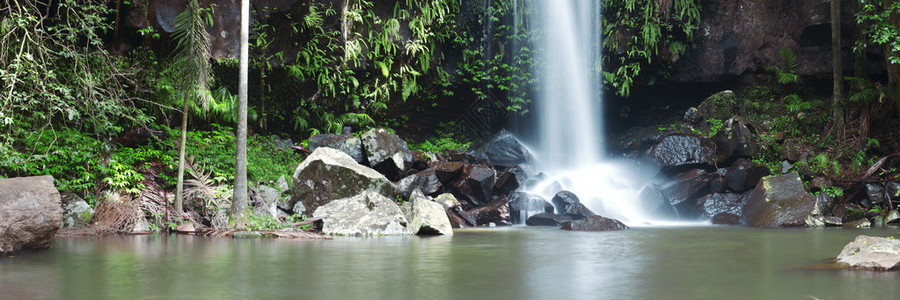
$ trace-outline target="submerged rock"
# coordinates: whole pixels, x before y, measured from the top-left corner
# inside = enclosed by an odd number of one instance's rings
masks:
[[[560,191],[553,197],[551,201],[555,207],[558,214],[564,214],[569,216],[576,220],[583,219],[583,218],[596,215],[596,214],[589,210],[579,199],[575,194],[569,191]]]
[[[808,193],[804,189],[797,172],[764,177],[750,195],[747,203],[742,210],[742,223],[752,227],[815,227],[824,226],[824,219],[817,201],[816,197]]]
[[[525,224],[529,226],[560,226],[565,223],[573,220],[571,216],[566,215],[562,215],[550,213],[540,213],[531,216],[526,219]]]
[[[334,200],[319,207],[313,213],[313,218],[322,217],[323,226],[322,230],[324,234],[365,236],[390,235],[410,235],[415,233],[410,229],[408,221],[398,205],[392,200],[374,191],[368,190],[352,197]]]
[[[418,189],[413,191],[410,197],[410,201],[404,204],[402,208],[409,223],[408,227],[417,235],[453,235],[452,227],[449,218],[441,204],[430,200]]]
[[[548,202],[542,197],[538,195],[522,192],[515,192],[510,195],[509,205],[511,222],[515,224],[523,224],[527,219],[523,219],[523,215],[528,212],[539,212],[552,214],[554,211],[554,206]]]
[[[347,154],[332,148],[323,147],[317,149],[305,160],[298,166],[292,177],[292,201],[283,206],[294,208],[294,203],[301,201],[307,212],[315,212],[318,207],[337,199],[352,197],[366,191],[373,191],[393,200],[394,186],[385,176],[370,168],[360,165]]]
[[[34,177],[25,177],[0,179],[0,253],[13,253],[25,250],[41,250],[49,248],[55,235],[62,223],[62,211],[60,195],[54,184],[53,177],[49,176],[36,176]]]
[[[592,216],[589,216],[583,219],[570,221],[563,224],[561,229],[573,231],[607,231],[627,229],[630,228],[621,222],[621,221],[596,215]]]
[[[873,225],[872,224],[868,219],[864,218],[849,222],[846,222],[842,224],[842,228],[849,228],[853,229],[860,228],[869,228]]]
[[[700,219],[712,219],[712,217],[722,213],[726,213],[737,216],[739,218],[742,214],[743,207],[746,203],[747,199],[748,198],[741,194],[725,193],[727,194],[718,193],[714,193],[705,196],[698,199],[696,204],[700,212]]]
[[[900,240],[878,237],[859,235],[854,241],[846,245],[837,257],[837,262],[845,265],[850,268],[867,270],[884,271],[896,270],[900,269]]]
[[[642,189],[638,196],[638,199],[642,205],[639,205],[657,219],[673,219],[677,218],[677,213],[667,197],[662,192],[657,184],[650,184]]]

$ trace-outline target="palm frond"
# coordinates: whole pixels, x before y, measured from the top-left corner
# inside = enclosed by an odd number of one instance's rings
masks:
[[[208,108],[209,103],[208,86],[211,78],[210,49],[210,38],[205,27],[201,9],[196,0],[188,0],[185,9],[175,19],[175,31],[172,36],[177,42],[175,58],[176,74],[181,81],[180,85],[182,92],[186,93],[190,99],[195,99],[204,110]]]

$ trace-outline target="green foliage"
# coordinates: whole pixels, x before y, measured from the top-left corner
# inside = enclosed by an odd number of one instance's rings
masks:
[[[277,230],[292,227],[292,224],[305,220],[305,216],[296,214],[291,216],[284,222],[267,215],[258,215],[252,212],[248,214],[247,221],[247,230],[256,231]],[[305,225],[299,228],[302,229],[310,228],[310,225]]]
[[[472,142],[462,142],[453,135],[451,129],[456,126],[456,122],[447,122],[439,125],[440,128],[435,131],[437,135],[418,144],[413,143],[409,143],[411,149],[420,151],[427,153],[441,154],[450,151],[454,151],[465,152],[472,146]]]
[[[900,25],[897,20],[900,16],[900,2],[896,1],[872,0],[858,0],[859,8],[855,15],[857,23],[861,26],[863,35],[868,38],[859,40],[853,50],[857,52],[864,52],[867,47],[872,46],[881,46],[885,47],[887,59],[893,64],[900,64]]]
[[[782,66],[773,68],[776,74],[777,82],[782,85],[800,84],[802,80],[797,72],[799,65],[796,53],[788,47],[783,47],[779,49],[779,56],[782,61]]]
[[[259,136],[252,136],[248,142],[248,178],[254,182],[271,182],[276,180],[283,175],[289,178],[302,160],[302,156],[289,148],[285,148],[284,145],[279,145],[273,137]]]
[[[603,64],[605,69],[604,74],[607,83],[611,85],[616,94],[626,97],[630,94],[631,87],[640,82],[653,83],[653,74],[641,71],[657,67],[664,63],[677,61],[688,48],[694,37],[694,33],[700,22],[701,5],[699,0],[676,0],[672,1],[638,0],[619,1],[603,0],[604,48],[608,53],[617,55],[605,55]]]

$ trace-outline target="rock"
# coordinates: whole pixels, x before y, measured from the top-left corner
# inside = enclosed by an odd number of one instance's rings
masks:
[[[883,224],[886,225],[893,223],[894,223],[899,220],[900,220],[900,212],[896,209],[892,210],[890,210],[886,215],[885,213],[883,220]]]
[[[396,188],[396,193],[403,198],[409,198],[412,192],[417,189],[421,190],[425,195],[432,195],[440,192],[443,187],[439,181],[433,169],[428,169],[405,177],[398,182]]]
[[[263,185],[260,185],[256,188],[259,192],[259,197],[255,197],[253,205],[253,212],[260,216],[265,216],[277,219],[278,215],[278,203],[282,201],[281,193],[277,189]]]
[[[525,224],[529,226],[560,226],[567,222],[572,221],[571,217],[567,215],[561,215],[550,213],[539,213],[529,217],[525,220]]]
[[[370,166],[374,169],[379,171],[392,181],[399,180],[401,173],[411,167],[413,156],[406,142],[396,135],[382,128],[368,130],[361,138],[366,156]]]
[[[467,212],[460,206],[456,206],[451,208],[445,209],[445,211],[448,216],[450,220],[451,226],[454,228],[463,228],[477,226],[477,222],[474,217]]]
[[[279,193],[284,193],[289,191],[290,189],[290,185],[287,181],[284,175],[281,175],[277,180],[274,187]]]
[[[846,245],[837,257],[837,263],[845,264],[848,268],[881,271],[888,271],[900,269],[900,240],[881,237],[877,237],[858,235],[854,241]]]
[[[348,155],[335,149],[323,147],[317,149],[298,166],[292,177],[292,203],[302,202],[307,212],[315,212],[319,206],[326,204],[332,200],[351,197],[358,195],[365,191],[373,191],[390,199],[394,198],[394,188],[392,183],[383,175],[374,170],[359,164]],[[292,210],[294,204],[289,204]]]
[[[502,198],[477,208],[466,211],[469,215],[471,215],[479,226],[488,226],[492,224],[498,226],[511,225],[509,211],[508,201]]]
[[[513,192],[519,188],[519,182],[516,175],[511,172],[502,172],[497,178],[492,190],[493,195],[507,195]]]
[[[178,225],[175,229],[175,231],[179,233],[192,234],[196,232],[196,229],[193,223],[183,223],[185,224]]]
[[[72,227],[86,225],[92,221],[94,214],[94,210],[83,198],[71,193],[66,193],[61,196],[63,207],[63,214],[62,218],[63,222],[63,227]]]
[[[842,228],[848,228],[852,229],[857,228],[869,228],[873,225],[872,224],[868,219],[864,218],[849,222],[846,222],[842,224]]]
[[[738,192],[744,192],[754,188],[762,177],[769,175],[769,171],[767,167],[754,163],[740,157],[729,169],[724,177],[724,182],[727,187],[733,191]]]
[[[694,135],[682,134],[672,134],[664,137],[656,144],[650,148],[649,154],[651,158],[656,160],[660,166],[661,170],[666,173],[673,174],[687,169],[696,168],[710,168],[715,165],[715,144],[711,140]]]
[[[700,219],[710,219],[719,214],[726,213],[740,217],[742,214],[743,207],[746,203],[747,199],[744,195],[731,193],[721,194],[723,193],[714,193],[702,197],[698,199],[696,204],[700,213]]]
[[[829,217],[825,217],[824,221],[826,226],[842,226],[843,222],[841,218],[836,216],[827,216]]]
[[[494,184],[495,174],[494,170],[486,166],[473,164],[465,167],[463,177],[464,179],[462,184],[466,186],[460,186],[459,193],[464,196],[475,205],[481,205],[492,200],[492,188]]]
[[[298,215],[302,215],[308,212],[302,201],[297,201],[293,206],[291,210],[288,210],[292,213],[290,214]],[[283,199],[286,200],[291,199],[288,197]]]
[[[438,179],[441,184],[445,186],[450,186],[454,182],[458,180],[462,174],[464,165],[462,162],[440,162],[433,165],[432,167],[435,171],[435,175]]]
[[[654,218],[661,219],[673,219],[677,218],[677,213],[669,200],[662,192],[657,184],[651,184],[644,187],[638,195],[638,201],[640,201],[640,206],[650,213]]]
[[[522,224],[528,217],[529,213],[547,213],[552,214],[554,211],[554,206],[538,195],[522,192],[515,192],[510,195],[509,199],[510,219],[513,224]]]
[[[891,181],[886,184],[887,188],[887,191],[890,197],[895,200],[900,200],[900,183]]]
[[[148,234],[153,232],[150,226],[150,223],[144,218],[138,218],[133,224],[131,232],[134,234]]]
[[[671,205],[677,209],[681,206],[680,213],[685,214],[683,207],[693,208],[693,200],[707,190],[709,182],[717,175],[701,169],[693,169],[678,175],[671,181],[661,186],[661,191],[670,202]]]
[[[366,154],[363,151],[361,138],[348,134],[343,134],[339,135],[331,134],[318,134],[311,137],[309,141],[309,151],[314,152],[317,148],[326,147],[336,149],[347,154],[357,162],[364,165],[368,162]]]
[[[60,195],[54,184],[53,177],[49,176],[34,176],[36,177],[0,178],[0,253],[8,254],[28,250],[41,250],[49,248],[57,231],[61,227],[63,214]]]
[[[585,206],[583,205],[575,194],[569,191],[559,191],[551,200],[551,201],[556,209],[557,213],[567,215],[571,217],[575,220],[583,219],[583,218],[596,215]]]
[[[711,223],[717,225],[740,225],[740,216],[734,214],[728,213],[721,213],[714,215],[711,219]]]
[[[866,193],[869,200],[873,204],[881,205],[886,207],[886,204],[890,202],[890,197],[889,199],[885,188],[882,184],[874,183],[866,184]]]
[[[833,187],[833,182],[829,179],[824,177],[818,176],[813,178],[811,182],[811,186],[819,190],[823,190],[829,187]]]
[[[715,119],[724,121],[729,119],[737,113],[737,105],[736,96],[734,92],[730,90],[724,90],[710,96],[706,99],[697,107],[697,111],[703,121],[711,119]]]
[[[443,207],[439,203],[429,200],[420,190],[416,189],[412,193],[410,197],[410,201],[404,204],[402,208],[409,223],[408,227],[417,235],[453,235],[453,233],[450,221]]]
[[[793,166],[791,163],[785,160],[786,161],[782,161],[782,165],[781,172],[784,174],[788,173]]]
[[[589,216],[583,219],[570,221],[563,224],[561,229],[573,231],[607,231],[627,229],[630,228],[618,220],[617,220],[596,215],[592,216]]]
[[[434,201],[442,205],[445,209],[449,209],[460,205],[459,201],[450,193],[444,193],[437,196]]]
[[[742,223],[752,227],[815,227],[824,226],[824,221],[816,197],[808,193],[804,190],[798,174],[794,171],[788,174],[767,176],[762,179],[755,189],[750,192],[748,201],[742,211]]]
[[[709,183],[709,188],[711,193],[723,193],[727,192],[725,184],[724,179],[727,174],[727,168],[719,168]]]
[[[335,235],[370,236],[389,235],[410,235],[415,233],[409,228],[407,220],[400,208],[393,200],[373,190],[366,190],[359,194],[348,198],[336,199],[316,208],[313,213],[313,218],[323,217],[323,233]]]
[[[711,138],[716,145],[716,149],[719,162],[729,162],[735,159],[747,157],[760,152],[759,138],[749,129],[745,123],[735,117],[731,117],[724,121],[723,127]]]
[[[694,107],[690,107],[685,113],[683,117],[683,119],[686,123],[693,124],[699,124],[702,120],[702,115],[700,114],[698,109]]]
[[[533,155],[526,146],[525,146],[515,137],[509,132],[504,129],[488,142],[484,149],[487,159],[492,165],[505,166],[512,166],[532,163],[534,159]]]

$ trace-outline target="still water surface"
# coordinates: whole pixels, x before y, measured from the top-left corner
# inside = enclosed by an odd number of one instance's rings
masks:
[[[900,229],[843,230],[839,229],[770,230],[708,226],[698,227],[637,228],[615,232],[571,232],[548,228],[517,227],[500,229],[458,230],[453,237],[418,238],[414,237],[342,238],[331,240],[234,239],[165,235],[112,237],[80,239],[57,239],[49,251],[0,259],[0,299],[810,299],[807,295],[825,299],[895,299],[900,293],[900,272],[883,273],[800,269],[835,257],[843,246],[859,234],[900,237]]]

